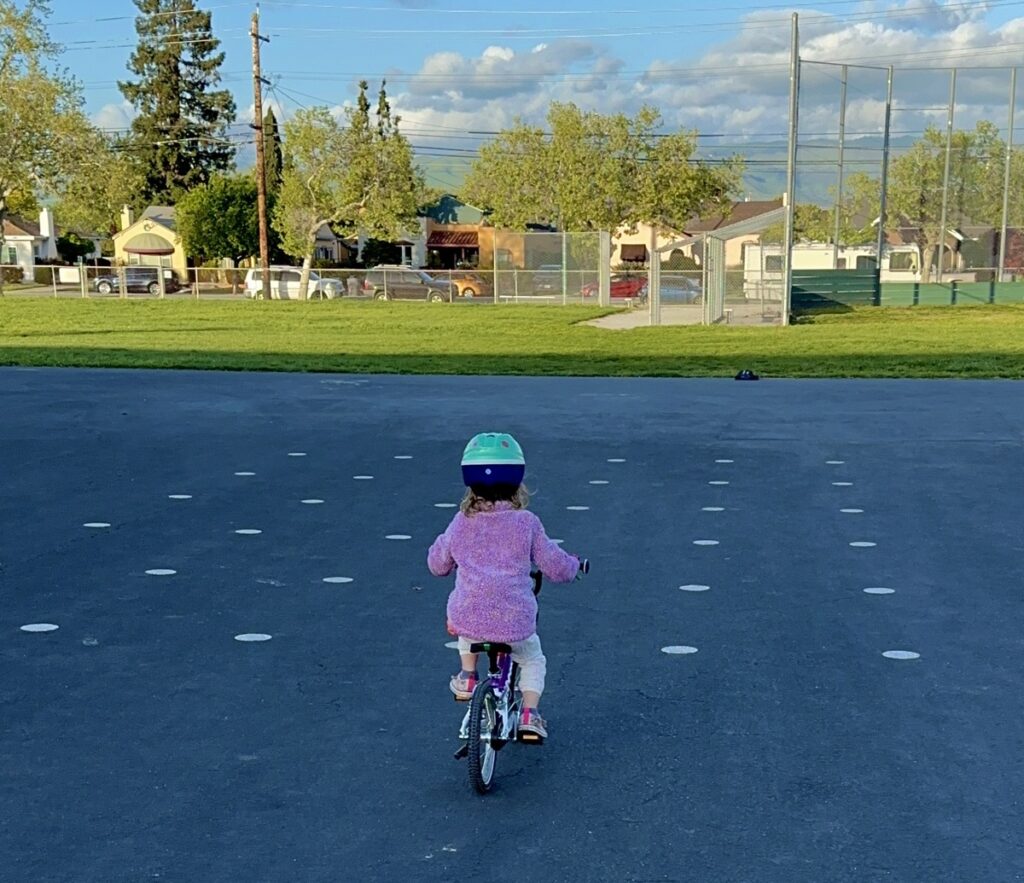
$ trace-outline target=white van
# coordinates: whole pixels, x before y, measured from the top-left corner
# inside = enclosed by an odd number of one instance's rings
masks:
[[[271,299],[299,299],[300,293],[301,268],[282,266],[274,266],[269,269]],[[339,297],[344,293],[342,280],[321,278],[315,270],[309,270],[308,299],[327,299]],[[248,269],[245,278],[245,296],[257,298],[262,296],[262,271],[259,267]]]

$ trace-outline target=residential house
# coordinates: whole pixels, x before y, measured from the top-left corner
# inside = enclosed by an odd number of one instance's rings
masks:
[[[175,209],[169,206],[149,206],[137,220],[132,209],[126,205],[121,212],[121,230],[113,236],[115,262],[119,264],[151,266],[159,266],[172,269],[181,281],[188,279],[187,259],[181,237],[177,231]]]
[[[319,262],[337,265],[348,265],[352,263],[357,251],[357,247],[353,242],[338,235],[328,224],[324,224],[319,229],[316,236],[314,251],[314,259]]]
[[[421,216],[421,228],[424,244],[423,265],[433,269],[452,269],[470,267],[494,266],[494,236],[482,232],[486,224],[485,212],[460,200],[451,194],[445,194],[437,202],[425,209]],[[414,259],[420,255],[413,254]]]
[[[41,211],[38,224],[13,215],[6,216],[3,223],[4,243],[1,263],[5,266],[17,266],[21,268],[24,281],[30,282],[34,279],[36,260],[53,261],[58,260],[57,239],[59,234],[55,225],[52,210],[45,208]]]
[[[784,207],[784,198],[772,200],[749,200],[733,202],[729,209],[725,212],[692,219],[685,224],[685,236],[698,238],[704,233],[712,233],[739,224],[745,224]],[[744,262],[744,249],[746,245],[756,245],[761,243],[760,232],[752,232],[727,238],[725,244],[725,266],[730,267],[742,266]],[[699,242],[694,242],[690,249],[683,249],[682,253],[694,258],[699,264],[703,262]]]

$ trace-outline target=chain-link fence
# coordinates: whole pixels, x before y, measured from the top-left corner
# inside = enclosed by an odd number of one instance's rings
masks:
[[[1016,67],[885,67],[800,60],[800,104],[795,183],[795,218],[792,256],[794,309],[830,302],[898,306],[977,303],[1020,303],[1024,298],[1024,157]]]

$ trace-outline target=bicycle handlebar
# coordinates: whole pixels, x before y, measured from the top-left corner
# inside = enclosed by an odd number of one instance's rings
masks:
[[[533,591],[535,596],[540,594],[543,582],[543,573],[538,569],[531,571],[530,574],[534,581],[534,586]],[[590,564],[589,559],[583,558],[579,559],[579,570],[577,576],[589,574],[590,569]]]

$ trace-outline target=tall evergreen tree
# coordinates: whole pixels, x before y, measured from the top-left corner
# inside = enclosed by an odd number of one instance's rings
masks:
[[[263,130],[265,161],[265,172],[267,191],[272,200],[280,189],[283,167],[283,156],[281,138],[278,122],[272,107],[267,110],[263,120]]]
[[[212,33],[210,13],[196,9],[194,0],[133,0],[140,11],[135,24],[139,41],[127,67],[139,79],[120,83],[121,92],[139,113],[132,125],[132,142],[147,172],[143,195],[148,202],[174,202],[177,196],[198,185],[208,182],[214,173],[231,168],[235,149],[227,139],[227,128],[234,121],[235,105],[229,91],[218,89],[224,55]]]

